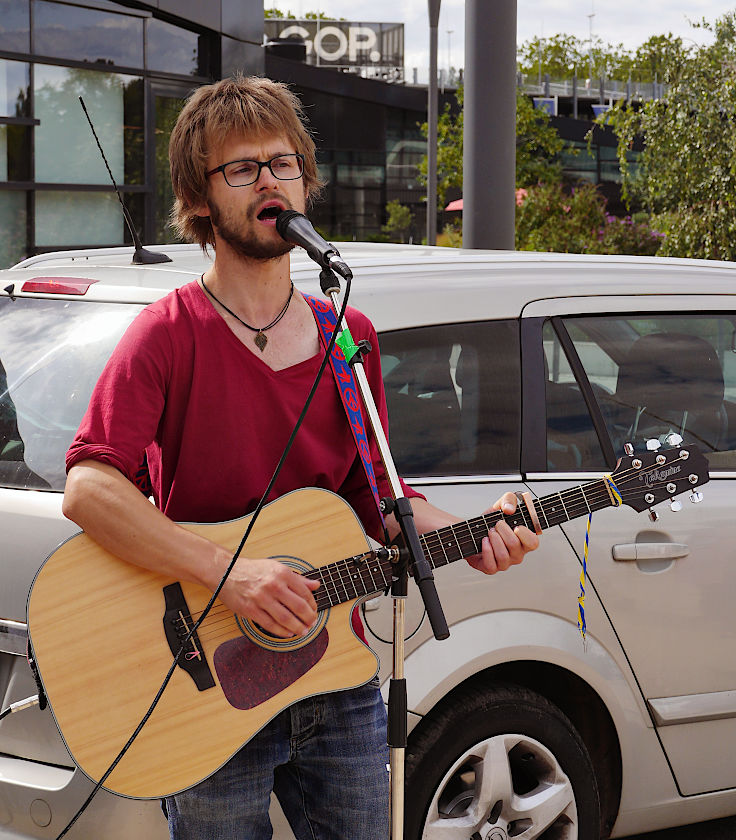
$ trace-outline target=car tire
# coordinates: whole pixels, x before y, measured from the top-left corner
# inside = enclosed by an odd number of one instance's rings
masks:
[[[601,837],[601,812],[595,773],[588,751],[570,720],[546,698],[525,688],[508,684],[460,688],[418,725],[406,751],[405,840],[500,840],[520,835],[541,840],[590,840]]]

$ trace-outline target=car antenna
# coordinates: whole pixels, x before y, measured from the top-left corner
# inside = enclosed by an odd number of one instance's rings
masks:
[[[164,253],[149,251],[143,247],[134,226],[128,210],[123,202],[117,185],[85,105],[83,98],[79,96],[80,103],[91,129],[106,168],[111,180],[122,209],[124,217],[134,243],[135,249],[132,260],[132,264],[138,265],[155,264],[173,261]]]

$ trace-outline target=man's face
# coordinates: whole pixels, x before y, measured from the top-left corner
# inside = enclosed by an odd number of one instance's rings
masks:
[[[199,215],[209,215],[217,238],[223,241],[239,255],[253,259],[266,260],[283,256],[294,247],[280,236],[275,227],[276,216],[281,210],[292,209],[304,213],[306,205],[304,179],[278,180],[267,166],[263,166],[257,181],[250,185],[233,187],[228,184],[222,172],[215,173],[209,177],[209,188],[206,206],[198,209]],[[228,162],[243,160],[267,161],[279,155],[294,153],[296,148],[283,137],[265,137],[253,140],[234,138],[223,143],[208,159],[208,171]]]

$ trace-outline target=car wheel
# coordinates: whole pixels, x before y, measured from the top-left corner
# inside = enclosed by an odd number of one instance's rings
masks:
[[[586,747],[568,717],[542,696],[517,685],[497,685],[490,687],[461,688],[453,694],[416,729],[406,753],[406,784],[405,831],[407,840],[505,840],[516,837],[545,840],[592,840],[601,836],[601,816],[595,773]]]

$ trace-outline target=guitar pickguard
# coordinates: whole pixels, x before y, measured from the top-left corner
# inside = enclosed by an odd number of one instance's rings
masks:
[[[295,650],[275,650],[264,648],[245,636],[229,640],[218,647],[214,655],[214,666],[226,699],[235,708],[243,710],[254,708],[279,693],[305,674],[321,660],[327,648],[329,640],[328,630],[324,628],[311,643]]]

